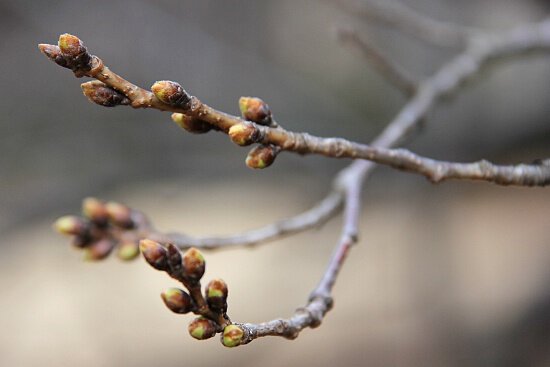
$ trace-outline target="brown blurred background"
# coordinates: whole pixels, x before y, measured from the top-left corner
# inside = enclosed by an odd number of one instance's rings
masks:
[[[278,120],[290,129],[325,136],[337,135],[368,143],[396,113],[405,100],[353,51],[335,41],[334,27],[351,25],[369,37],[420,79],[453,55],[456,50],[435,48],[406,35],[361,20],[326,1],[138,1],[0,1],[0,83],[0,225],[3,266],[0,270],[0,366],[129,366],[234,365],[465,366],[550,366],[550,197],[548,189],[504,188],[482,183],[450,182],[435,186],[417,176],[380,167],[365,186],[361,238],[335,288],[335,307],[318,330],[305,330],[297,340],[266,339],[229,351],[216,341],[196,342],[185,331],[190,317],[174,315],[165,310],[157,294],[176,283],[137,260],[125,265],[113,258],[98,264],[85,263],[49,226],[57,216],[78,211],[81,198],[91,195],[123,201],[150,214],[160,228],[198,235],[225,234],[253,228],[309,208],[328,191],[332,175],[349,162],[281,153],[274,167],[257,173],[244,166],[245,150],[237,148],[223,135],[194,136],[178,130],[166,113],[125,108],[106,109],[90,104],[81,94],[78,80],[40,55],[36,43],[54,43],[60,33],[75,33],[112,68],[144,88],[161,79],[173,79],[213,107],[236,114],[240,95],[260,96],[270,104]],[[408,147],[419,153],[442,159],[468,161],[485,158],[499,162],[527,161],[550,156],[550,56],[540,54],[497,65],[431,114],[427,127]],[[207,254],[207,278],[223,277],[230,286],[230,314],[234,320],[256,322],[289,315],[304,302],[323,270],[339,230],[339,218],[322,229],[252,249],[237,249]],[[405,4],[436,19],[496,30],[542,19],[550,14],[547,1],[466,0],[462,1],[409,0]]]

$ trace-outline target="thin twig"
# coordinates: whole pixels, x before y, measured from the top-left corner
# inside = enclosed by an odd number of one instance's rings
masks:
[[[330,1],[339,4],[353,14],[364,18],[368,20],[380,23],[402,31],[405,34],[411,35],[434,45],[442,47],[463,47],[467,45],[471,38],[483,33],[477,29],[457,25],[447,22],[439,21],[428,17],[417,12],[405,5],[398,2],[381,0],[370,0],[366,1],[350,0],[332,0]]]
[[[407,96],[413,95],[417,88],[417,84],[407,75],[405,71],[390,59],[369,40],[359,36],[355,30],[344,28],[340,28],[337,30],[339,39],[345,43],[350,45],[359,50],[362,54],[383,77],[400,90]]]

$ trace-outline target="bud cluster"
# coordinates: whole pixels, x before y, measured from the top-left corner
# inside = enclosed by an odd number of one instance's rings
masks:
[[[78,37],[68,34],[62,34],[59,38],[58,45],[40,44],[39,48],[42,53],[57,64],[70,69],[78,75],[90,70],[92,62],[92,57],[88,52],[86,48]]]
[[[118,247],[117,256],[123,260],[130,260],[136,258],[139,254],[137,226],[133,218],[133,211],[123,204],[112,202],[106,203],[95,198],[85,198],[82,204],[82,216],[64,216],[56,220],[53,226],[58,232],[73,237],[72,243],[76,247],[84,250],[84,259],[91,261],[100,260],[106,258],[114,248]]]
[[[211,338],[217,333],[223,331],[226,326],[232,325],[226,314],[227,308],[228,286],[222,279],[214,279],[209,282],[204,289],[204,295],[201,291],[200,281],[205,271],[205,260],[201,252],[195,248],[190,248],[182,254],[175,245],[169,244],[165,247],[159,243],[148,239],[140,240],[140,249],[146,261],[154,268],[165,272],[172,277],[180,281],[187,291],[177,288],[171,288],[161,293],[161,298],[168,309],[175,313],[182,314],[191,312],[200,316],[192,321],[187,328],[193,338],[201,340]]]

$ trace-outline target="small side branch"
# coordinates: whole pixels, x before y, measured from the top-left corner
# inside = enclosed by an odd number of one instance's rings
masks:
[[[345,43],[349,44],[359,50],[362,54],[372,65],[376,70],[392,84],[400,90],[407,96],[413,95],[417,88],[416,83],[400,67],[387,57],[371,42],[361,37],[352,29],[347,29],[341,28],[337,30],[339,39]]]

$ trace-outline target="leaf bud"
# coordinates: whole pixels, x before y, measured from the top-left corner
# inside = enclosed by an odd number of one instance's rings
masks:
[[[84,261],[96,261],[101,260],[107,257],[115,246],[115,242],[111,239],[107,238],[102,238],[96,242],[89,245],[85,250]]]
[[[234,324],[230,324],[232,325],[227,325],[224,329],[222,337],[222,344],[227,347],[235,347],[239,345],[243,342],[244,332],[242,328]]]
[[[68,59],[67,63],[70,68],[74,70],[83,69],[89,69],[91,62],[91,55],[87,51],[82,42],[79,38],[73,35],[67,34],[62,34],[59,38],[58,45],[60,49],[62,56]]]
[[[61,51],[59,47],[55,45],[45,44],[39,44],[38,46],[40,51],[47,57],[52,61],[62,67],[70,68],[68,65],[67,60],[62,56]]]
[[[125,261],[129,261],[134,259],[139,255],[140,249],[138,243],[134,241],[127,241],[120,243],[118,247],[117,255],[121,260]]]
[[[124,228],[131,228],[135,225],[132,219],[132,212],[130,208],[120,203],[111,201],[106,203],[105,207],[110,221],[116,226]]]
[[[197,281],[202,277],[205,271],[205,260],[201,252],[197,249],[192,247],[185,252],[183,256],[183,275],[189,279]]]
[[[156,242],[148,239],[144,239],[140,241],[140,249],[144,257],[149,264],[153,267],[158,270],[168,270],[168,259],[167,250],[163,246]]]
[[[92,102],[105,107],[113,107],[119,105],[130,105],[130,100],[126,96],[110,87],[99,81],[90,81],[85,83],[81,84],[81,87],[84,95]]]
[[[272,115],[271,111],[269,107],[264,101],[259,98],[253,97],[241,97],[239,100],[239,106],[241,113],[242,117],[247,120],[252,121],[259,124],[267,126],[271,125],[272,121]]]
[[[168,244],[167,246],[168,262],[171,273],[180,275],[183,269],[183,261],[181,253],[178,248],[174,245],[172,244]]]
[[[90,197],[83,199],[82,206],[82,214],[93,222],[99,225],[103,225],[107,223],[108,217],[108,213],[105,204],[101,201],[95,198]]]
[[[190,312],[193,308],[193,303],[191,297],[185,292],[177,288],[171,288],[161,293],[161,297],[167,307],[168,308],[175,313],[184,314]]]
[[[64,216],[59,218],[54,222],[53,227],[56,231],[60,233],[65,235],[86,236],[89,232],[89,223],[80,217],[74,216]]]
[[[212,125],[200,119],[193,117],[180,113],[173,113],[171,116],[172,119],[176,124],[190,133],[199,134],[205,133],[211,130],[213,127]]]
[[[245,161],[246,165],[250,168],[255,169],[262,169],[270,166],[274,161],[280,149],[272,145],[260,145],[253,148],[249,153]]]
[[[172,81],[156,81],[151,88],[151,90],[158,99],[162,102],[169,105],[176,106],[184,106],[188,104],[191,100],[191,96],[182,88],[180,84]]]
[[[205,289],[205,297],[208,304],[211,309],[215,310],[221,310],[225,312],[227,306],[228,288],[226,283],[221,279],[214,279],[208,283]]]
[[[258,137],[259,134],[258,129],[249,123],[237,123],[229,128],[228,134],[232,141],[236,144],[242,146],[246,146],[254,143]]]
[[[189,324],[188,329],[189,332],[192,337],[199,340],[203,340],[208,339],[212,337],[216,334],[217,330],[217,325],[212,321],[202,317],[200,317],[195,319]]]

